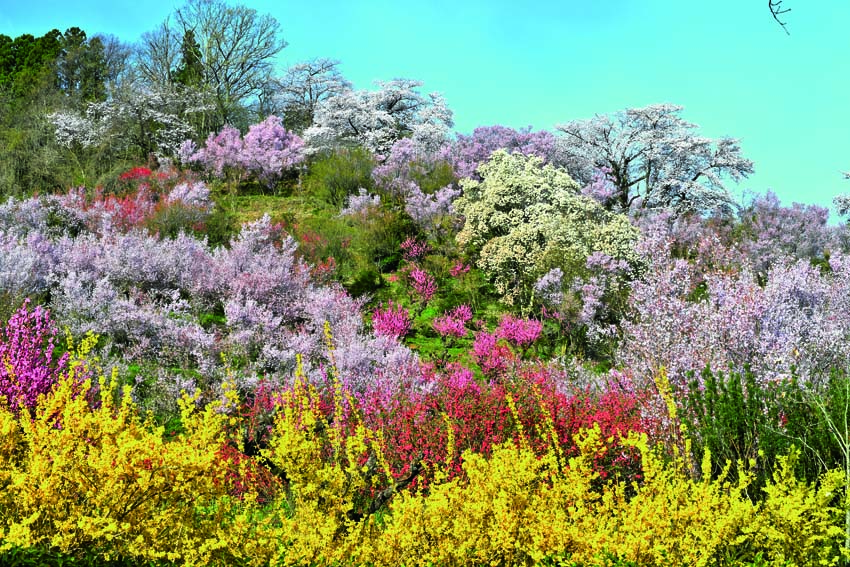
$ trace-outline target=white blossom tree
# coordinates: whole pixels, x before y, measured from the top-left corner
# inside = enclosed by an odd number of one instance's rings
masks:
[[[403,137],[412,137],[419,147],[435,149],[445,142],[453,124],[452,113],[439,93],[424,95],[417,90],[423,83],[415,80],[397,79],[391,81],[377,82],[378,90],[355,90],[344,92],[321,101],[315,109],[313,125],[305,131],[305,141],[312,151],[319,151],[350,143],[359,144],[378,155],[386,156],[395,142]]]
[[[580,187],[564,170],[544,163],[539,157],[497,150],[477,169],[482,181],[467,178],[460,181],[464,194],[453,202],[453,211],[464,218],[464,225],[456,237],[456,242],[477,257],[477,265],[491,280],[505,302],[511,304],[523,303],[529,296],[534,282],[554,267],[571,274],[586,264],[587,257],[595,251],[636,265],[639,261],[635,248],[639,233],[626,216],[607,211],[596,201],[580,194]]]
[[[158,91],[134,87],[116,93],[110,101],[88,104],[84,113],[58,112],[47,116],[54,126],[57,143],[67,148],[88,148],[107,144],[119,150],[135,147],[143,158],[151,154],[162,156],[176,155],[182,142],[193,134],[193,129],[188,120],[194,114],[208,111],[214,107],[201,94],[191,89],[167,90]]]
[[[339,61],[325,58],[320,58],[296,64],[288,68],[283,76],[272,83],[275,102],[280,106],[286,126],[291,130],[302,132],[312,125],[316,109],[320,102],[352,90],[352,85],[338,70]]]
[[[641,208],[668,208],[681,212],[701,211],[732,208],[734,201],[724,183],[724,175],[738,182],[753,172],[753,163],[742,156],[738,140],[726,137],[715,140],[697,135],[697,126],[679,117],[682,107],[670,104],[655,104],[643,108],[627,109],[611,116],[598,115],[589,120],[579,120],[556,126],[563,135],[559,139],[559,159],[578,180],[587,183],[593,170],[604,170],[615,188],[604,204],[608,209],[625,212]]]

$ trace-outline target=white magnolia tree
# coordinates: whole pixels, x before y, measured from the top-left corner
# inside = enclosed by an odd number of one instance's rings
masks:
[[[598,115],[591,119],[574,121],[555,127],[564,135],[559,138],[560,160],[577,179],[587,183],[594,169],[605,171],[614,188],[604,205],[609,209],[624,212],[640,208],[669,208],[680,212],[731,209],[733,200],[724,183],[724,176],[739,181],[753,172],[753,163],[742,156],[738,140],[731,138],[711,139],[697,135],[697,126],[679,117],[682,107],[670,104],[655,104],[643,108],[629,109],[610,115]]]
[[[434,93],[423,95],[417,89],[424,83],[414,80],[398,79],[385,82],[377,82],[378,90],[352,90],[327,98],[316,107],[312,126],[305,131],[305,141],[313,152],[324,150],[348,143],[358,143],[377,155],[386,156],[395,142],[403,137],[411,136],[418,147],[435,150],[446,141],[453,123],[452,114],[441,95]]]

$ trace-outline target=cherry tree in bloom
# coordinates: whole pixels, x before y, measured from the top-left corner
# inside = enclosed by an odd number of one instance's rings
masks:
[[[725,185],[724,175],[737,182],[753,173],[753,163],[742,156],[738,140],[726,137],[715,140],[698,135],[696,125],[685,121],[679,115],[683,108],[672,104],[656,104],[641,108],[627,109],[610,116],[598,115],[588,120],[577,120],[555,127],[564,135],[559,138],[559,162],[566,166],[572,176],[585,183],[590,182],[593,170],[607,168],[609,177],[615,188],[614,194],[604,203],[608,209],[624,212],[641,208],[671,208],[679,212],[714,210],[720,208],[731,209],[733,200]]]
[[[448,108],[442,96],[437,93],[422,95],[418,89],[424,83],[414,80],[398,79],[393,81],[377,82],[378,90],[356,90],[346,91],[321,101],[315,108],[312,126],[305,131],[305,140],[311,151],[318,152],[349,143],[359,144],[379,156],[386,156],[395,142],[404,137],[410,137],[420,146],[436,151],[444,144],[453,125],[452,112]]]
[[[184,141],[180,148],[179,157],[185,163],[197,163],[217,177],[223,177],[230,172],[243,173],[251,173],[268,186],[273,186],[280,178],[284,171],[296,165],[304,159],[303,140],[283,127],[281,119],[275,116],[270,116],[262,122],[250,126],[243,139],[237,129],[231,126],[225,126],[220,132],[210,134],[203,148],[198,149],[191,140]]]

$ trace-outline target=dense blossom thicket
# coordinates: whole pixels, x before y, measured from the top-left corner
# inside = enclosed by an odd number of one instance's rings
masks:
[[[395,79],[361,91],[342,76],[338,61],[316,58],[276,76],[270,59],[285,46],[275,18],[215,0],[192,0],[141,41],[133,60],[126,45],[73,28],[38,38],[0,38],[0,140],[0,220],[0,563],[154,565],[435,565],[688,566],[845,565],[850,561],[850,242],[846,225],[829,223],[827,208],[782,202],[771,192],[734,204],[726,185],[754,171],[735,138],[704,138],[675,105],[657,104],[539,131],[494,125],[452,135],[453,114],[440,94],[423,94],[420,81]],[[16,113],[37,97],[41,114]],[[838,214],[850,211],[850,197],[837,196]],[[23,137],[7,127],[34,123]]]

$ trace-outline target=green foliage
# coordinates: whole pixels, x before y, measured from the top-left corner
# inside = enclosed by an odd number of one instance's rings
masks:
[[[360,269],[365,268],[367,265],[381,273],[387,273],[398,268],[402,260],[401,243],[409,237],[417,234],[418,228],[405,212],[382,208],[362,218],[349,221],[353,227],[351,245],[352,252],[356,257]]]
[[[60,40],[61,50],[56,59],[56,67],[57,83],[65,95],[75,103],[104,101],[107,97],[105,80],[110,73],[107,63],[103,41],[98,37],[88,38],[84,30],[76,27],[71,27],[65,31]]]
[[[55,76],[53,65],[61,53],[62,43],[62,34],[54,28],[41,37],[36,38],[30,34],[24,34],[12,40],[9,36],[0,35],[0,88],[5,87],[16,97],[23,98],[31,96],[48,84],[52,83]]]
[[[843,424],[845,413],[850,406],[846,372],[832,371],[820,385],[798,383],[796,376],[781,382],[762,384],[751,371],[722,373],[705,369],[700,380],[693,380],[684,399],[685,410],[682,416],[692,434],[694,451],[698,460],[707,450],[712,456],[712,475],[718,476],[728,462],[752,463],[756,486],[764,486],[773,473],[779,455],[788,454],[795,446],[800,454],[794,461],[797,474],[814,483],[825,471],[844,466],[844,459],[840,444],[830,432],[826,419]]]
[[[174,81],[185,86],[193,87],[197,87],[203,82],[203,73],[204,69],[201,54],[201,47],[197,41],[194,29],[185,29],[181,45],[181,53],[182,59],[174,75]]]
[[[368,190],[373,187],[372,174],[374,163],[372,157],[366,150],[359,148],[342,148],[318,158],[310,165],[309,172],[304,179],[303,188],[309,193],[320,197],[338,208],[342,207],[349,195],[356,194],[361,187]]]
[[[0,553],[0,564],[9,567],[127,567],[139,565],[148,565],[152,567],[156,565],[168,565],[163,562],[148,562],[140,563],[139,561],[118,559],[106,561],[103,557],[93,553],[82,557],[40,548],[26,547],[16,547]]]
[[[681,417],[693,435],[693,448],[699,461],[708,450],[712,458],[711,474],[715,478],[719,476],[729,463],[753,463],[758,474],[756,485],[763,486],[772,473],[771,468],[777,456],[787,453],[793,442],[779,431],[780,419],[778,402],[781,397],[780,385],[762,386],[751,371],[722,373],[704,369],[700,380],[692,379],[685,399],[685,410]]]

